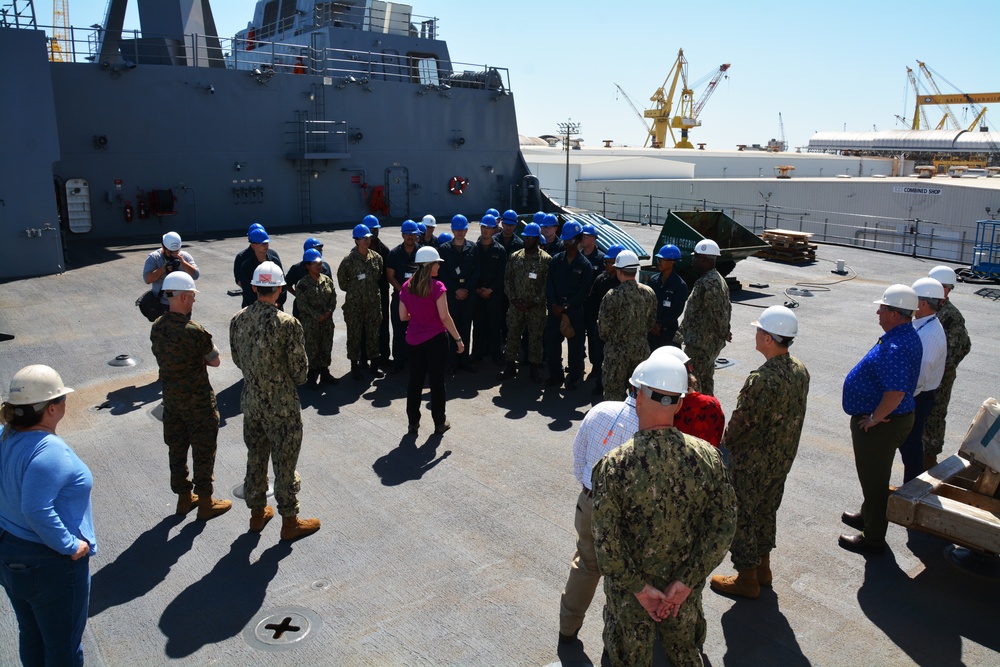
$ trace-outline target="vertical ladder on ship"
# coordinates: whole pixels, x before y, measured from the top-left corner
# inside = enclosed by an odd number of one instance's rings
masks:
[[[307,130],[308,111],[296,111],[297,119],[299,150],[300,157],[298,161],[299,175],[300,223],[304,226],[311,225],[311,189],[313,177],[313,169],[311,161],[304,157],[309,149],[306,128]]]

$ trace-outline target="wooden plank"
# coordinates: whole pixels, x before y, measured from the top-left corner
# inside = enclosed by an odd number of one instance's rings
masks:
[[[988,468],[985,468],[976,482],[973,491],[976,493],[991,497],[995,496],[1000,482],[1000,473],[995,472]]]
[[[954,500],[970,506],[978,508],[991,513],[1000,518],[1000,499],[997,499],[948,484],[941,484],[936,490],[936,495]]]
[[[1000,554],[1000,519],[988,512],[971,507],[950,499],[937,496],[932,496],[919,505],[914,527],[927,530],[946,537],[958,544]]]

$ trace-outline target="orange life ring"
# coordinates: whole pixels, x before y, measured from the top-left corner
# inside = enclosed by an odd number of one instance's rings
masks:
[[[469,184],[469,180],[455,175],[449,182],[449,189],[452,194],[457,195],[462,195]]]

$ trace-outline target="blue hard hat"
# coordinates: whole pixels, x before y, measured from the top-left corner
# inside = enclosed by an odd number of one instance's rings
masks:
[[[542,222],[540,226],[544,227],[551,226],[558,226],[558,219],[556,215],[552,214],[545,214]]]
[[[354,227],[352,235],[353,239],[367,238],[371,237],[372,234],[368,226],[364,224],[359,224]]]
[[[514,210],[508,209],[502,215],[502,222],[509,224],[518,224],[518,215]]]
[[[367,226],[369,230],[373,229],[377,229],[381,228],[377,217],[373,215],[367,215],[363,220],[363,224]]]
[[[596,237],[598,236],[598,232],[595,226],[591,224],[586,224],[582,226],[582,234],[586,235],[590,235]]]
[[[322,260],[322,256],[320,252],[313,248],[305,250],[302,261],[305,263],[310,263]]]
[[[532,222],[525,225],[525,227],[522,233],[522,237],[533,237],[537,238],[541,236],[540,227],[537,223]]]
[[[674,260],[675,261],[681,259],[681,253],[678,247],[672,244],[666,244],[657,252],[656,257],[660,259]]]
[[[497,223],[497,217],[487,212],[482,218],[480,222],[480,227],[488,227],[495,228]]]
[[[259,229],[255,229],[249,232],[248,237],[250,243],[269,243],[270,240],[269,237],[262,227]]]
[[[499,218],[500,214],[498,210],[494,208],[490,208],[486,211],[485,215],[491,215],[495,218]]]
[[[415,234],[419,233],[419,229],[417,223],[412,220],[407,220],[402,223],[401,230],[401,234]]]
[[[323,248],[323,243],[319,239],[314,237],[309,237],[305,242],[303,247],[304,251],[306,251],[315,248]]]
[[[419,235],[424,235],[428,229],[425,223],[421,222],[417,223],[417,227]]]
[[[468,221],[466,217],[461,214],[456,214],[452,219],[451,224],[451,228],[453,231],[464,230],[468,230]]]
[[[451,233],[447,232],[442,232],[438,237],[439,244],[444,244],[454,239],[454,237]]]
[[[532,222],[541,225],[545,217],[545,213],[541,211],[537,211],[539,212],[534,213],[532,217]]]
[[[614,244],[609,247],[606,252],[605,257],[606,260],[612,260],[616,259],[619,253],[626,249],[622,244]]]
[[[561,236],[560,238],[565,241],[570,240],[582,234],[582,227],[578,222],[570,221],[563,225]]]
[[[247,233],[248,237],[253,230],[257,229],[264,230],[264,228],[262,224],[258,223],[255,222],[250,225],[248,229]]]

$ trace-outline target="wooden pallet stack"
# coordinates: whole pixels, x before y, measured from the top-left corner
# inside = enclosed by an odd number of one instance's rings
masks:
[[[815,261],[816,244],[808,242],[814,234],[805,232],[777,229],[768,229],[761,232],[761,238],[771,246],[767,249],[759,252],[755,256],[791,263]]]

